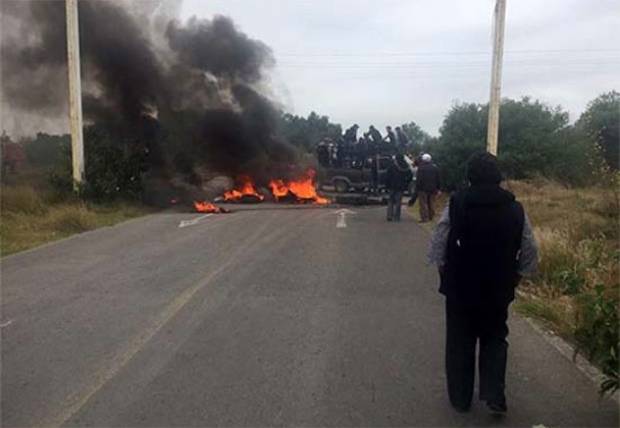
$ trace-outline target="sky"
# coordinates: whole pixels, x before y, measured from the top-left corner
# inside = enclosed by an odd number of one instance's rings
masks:
[[[269,87],[274,97],[291,113],[306,116],[313,110],[346,127],[358,123],[364,130],[371,124],[381,127],[414,121],[432,135],[437,135],[445,114],[455,102],[488,102],[491,69],[493,0],[355,0],[308,1],[298,0],[185,0],[180,11],[183,20],[193,16],[209,18],[217,14],[231,17],[241,31],[273,48],[276,64],[269,74]],[[620,87],[620,0],[507,0],[502,96],[513,98],[529,96],[552,106],[560,105],[569,112],[572,121],[576,120],[590,100],[603,93]]]

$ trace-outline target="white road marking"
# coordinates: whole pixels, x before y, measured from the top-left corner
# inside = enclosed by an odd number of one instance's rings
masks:
[[[348,209],[341,209],[336,211],[333,213],[338,215],[338,218],[336,224],[336,228],[345,228],[347,227],[346,220],[346,215],[352,214],[354,215],[357,213]]]
[[[13,323],[13,319],[9,320],[3,323],[0,323],[0,328],[4,328],[7,327]]]
[[[200,221],[204,219],[213,215],[214,214],[207,214],[200,216],[190,220],[184,220],[179,223],[178,228],[182,228],[198,224]]]

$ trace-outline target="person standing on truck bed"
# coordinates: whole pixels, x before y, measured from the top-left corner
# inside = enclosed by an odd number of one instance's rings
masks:
[[[396,147],[397,145],[397,140],[396,135],[392,129],[391,126],[386,126],[386,137],[383,139],[388,142],[389,142],[392,147]]]
[[[353,126],[347,129],[344,135],[344,141],[347,143],[354,144],[357,140],[357,132],[359,128],[359,125],[355,124]]]
[[[370,144],[372,149],[373,155],[377,154],[383,140],[383,138],[380,132],[372,125],[370,125],[369,130],[367,134],[368,135]]]
[[[399,222],[401,215],[401,205],[403,192],[407,190],[413,176],[410,167],[406,161],[403,154],[397,154],[392,163],[388,168],[386,178],[386,186],[389,191],[389,195],[387,213],[387,221],[394,221]]]
[[[416,179],[416,193],[420,202],[420,212],[421,222],[427,222],[433,219],[435,213],[434,210],[434,199],[440,188],[440,180],[439,169],[432,162],[431,154],[424,153],[421,158],[421,163],[418,168]]]
[[[400,126],[395,127],[396,134],[396,138],[398,142],[398,146],[399,150],[401,153],[405,153],[409,145],[409,139]]]
[[[364,136],[360,136],[358,141],[355,147],[355,157],[356,165],[362,166],[369,153],[368,152],[368,145],[367,140]]]

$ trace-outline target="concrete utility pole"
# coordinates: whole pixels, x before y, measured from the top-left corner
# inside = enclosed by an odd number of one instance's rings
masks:
[[[78,14],[77,0],[66,0],[67,40],[68,64],[69,91],[70,111],[70,121],[72,148],[72,160],[74,187],[77,190],[84,178],[84,158],[83,139],[82,116],[81,80],[80,67],[80,56],[79,37]]]
[[[505,22],[506,0],[496,0],[494,16],[494,40],[493,49],[492,72],[488,120],[487,147],[487,152],[497,156],[498,148],[499,110],[500,110],[501,92],[502,63],[503,57],[504,32]]]

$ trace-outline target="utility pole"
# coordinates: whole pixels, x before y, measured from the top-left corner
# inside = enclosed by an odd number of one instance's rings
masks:
[[[488,120],[487,147],[487,152],[497,156],[498,148],[499,110],[500,110],[501,92],[502,63],[503,57],[504,33],[506,5],[506,0],[496,0],[494,15],[494,26],[492,71]]]
[[[69,92],[69,101],[70,105],[69,113],[72,148],[72,165],[74,185],[74,189],[78,191],[79,185],[83,182],[84,176],[84,159],[82,115],[81,79],[80,68],[80,54],[77,0],[66,0],[67,40],[68,66]]]

